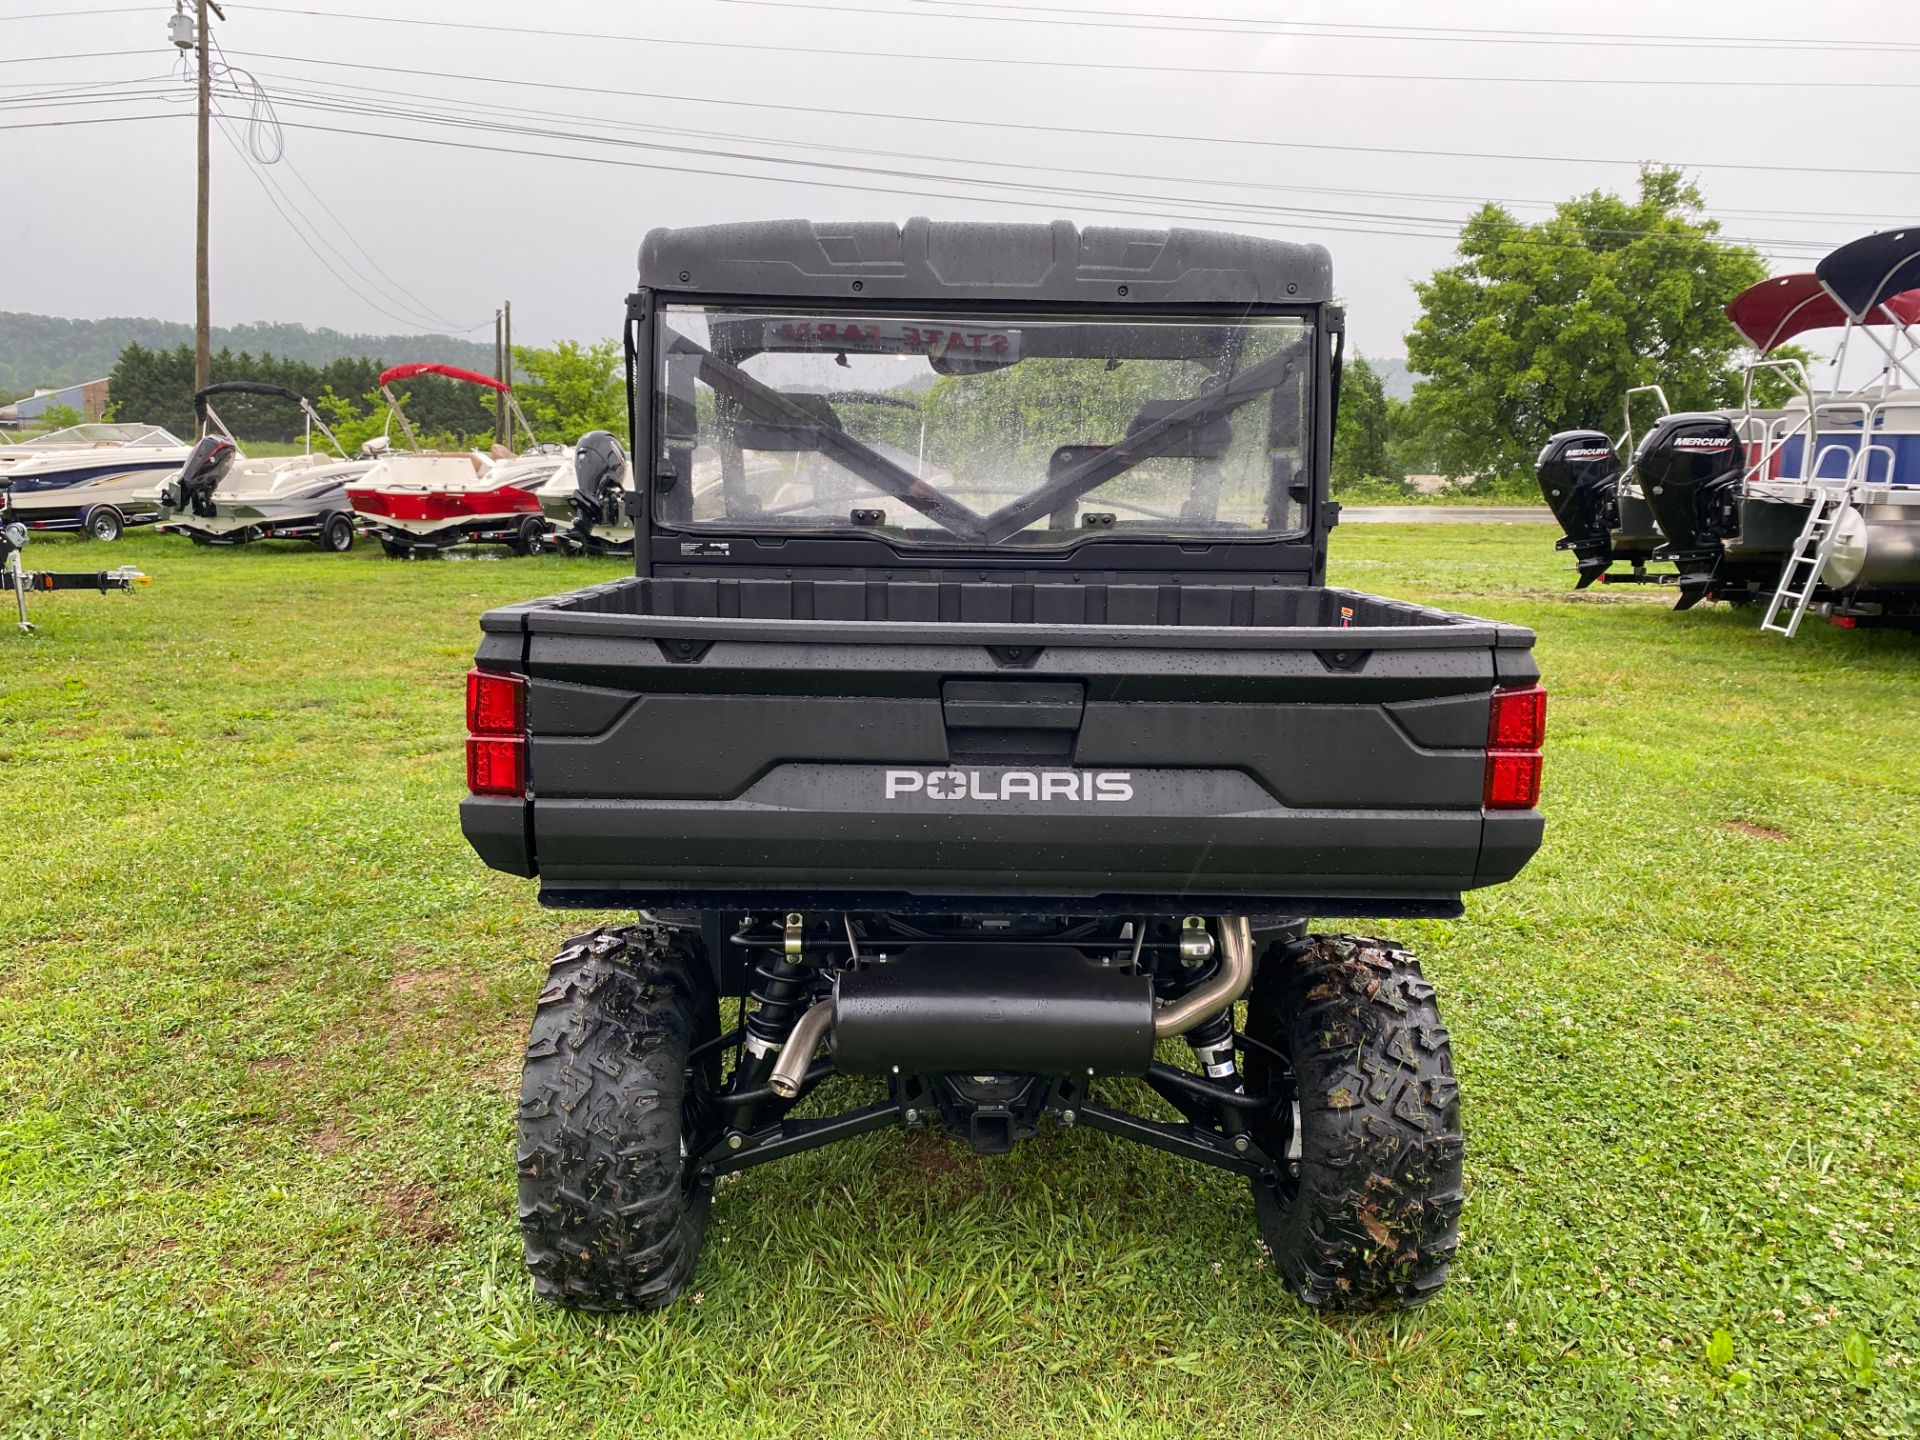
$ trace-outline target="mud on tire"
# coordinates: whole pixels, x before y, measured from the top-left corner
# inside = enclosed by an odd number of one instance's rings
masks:
[[[526,1262],[539,1296],[572,1308],[598,1310],[658,1308],[671,1303],[692,1274],[710,1207],[712,1179],[695,1165],[711,1126],[709,1097],[717,1080],[718,1052],[691,1068],[688,1053],[717,1034],[717,1001],[708,964],[657,926],[600,929],[567,942],[550,967],[528,1041],[518,1116],[518,1205]]]
[[[1419,1304],[1440,1290],[1458,1242],[1463,1144],[1449,1038],[1415,956],[1389,942],[1348,936],[1311,936],[1277,946],[1263,959],[1249,1004],[1246,1033],[1287,1056],[1287,1066],[1249,1047],[1249,1088],[1284,1096],[1260,1128],[1271,1153],[1284,1156],[1293,1131],[1292,1101],[1298,1101],[1300,1150],[1296,1175],[1284,1163],[1279,1180],[1253,1182],[1260,1234],[1288,1285],[1308,1304],[1330,1308],[1387,1308]]]

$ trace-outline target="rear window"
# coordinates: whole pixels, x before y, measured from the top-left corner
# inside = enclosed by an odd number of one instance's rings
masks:
[[[1213,539],[1298,534],[1311,458],[1312,325],[1305,318],[1085,320],[1069,317],[744,309],[676,304],[662,309],[655,363],[655,516],[665,527],[743,532],[873,531],[904,543],[1061,547],[1114,532]]]

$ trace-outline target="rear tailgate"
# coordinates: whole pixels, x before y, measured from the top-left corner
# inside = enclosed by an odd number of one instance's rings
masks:
[[[1367,913],[1453,913],[1461,890],[1509,878],[1539,844],[1537,813],[1483,814],[1484,749],[1492,688],[1534,680],[1530,632],[1339,591],[1244,587],[1046,586],[972,585],[632,581],[488,615],[482,665],[528,675],[530,802],[469,800],[467,831],[491,863],[541,876],[544,899],[556,904],[793,905],[923,909],[985,903]]]

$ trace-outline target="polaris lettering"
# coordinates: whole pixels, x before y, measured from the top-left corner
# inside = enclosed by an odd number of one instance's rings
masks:
[[[937,801],[970,801],[994,803],[1013,801],[1110,803],[1130,801],[1134,796],[1130,772],[1024,771],[988,772],[952,769],[927,771],[886,770],[884,782],[885,799],[891,801],[918,794]]]

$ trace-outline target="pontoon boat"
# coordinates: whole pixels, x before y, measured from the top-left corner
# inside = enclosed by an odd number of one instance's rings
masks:
[[[156,482],[183,465],[192,447],[161,427],[128,423],[88,423],[59,430],[0,450],[0,489],[9,490],[12,520],[34,530],[77,531],[104,542],[117,539],[126,526],[155,522],[161,514],[155,495]]]
[[[1827,255],[1812,275],[1783,276],[1751,288],[1728,305],[1728,316],[1762,356],[1747,368],[1742,409],[1666,416],[1644,440],[1635,466],[1681,576],[1681,609],[1706,598],[1769,601],[1764,627],[1791,635],[1815,601],[1844,624],[1920,619],[1920,334],[1920,227],[1867,236]],[[1769,353],[1798,334],[1839,327],[1843,332],[1833,365],[1836,374],[1856,336],[1876,346],[1884,363],[1874,380],[1849,392],[1816,389],[1804,365]],[[1793,392],[1785,406],[1764,409],[1755,403],[1755,383],[1764,374],[1780,378]]]

